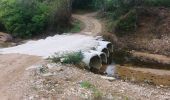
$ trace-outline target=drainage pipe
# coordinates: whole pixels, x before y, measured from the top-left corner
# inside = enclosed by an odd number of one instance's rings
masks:
[[[102,62],[99,56],[95,53],[87,52],[83,52],[84,57],[82,61],[85,63],[88,69],[95,69],[99,70],[102,66]]]
[[[113,51],[113,46],[111,42],[105,41],[98,41],[99,45],[104,47],[107,48],[108,48],[109,52],[112,53]]]
[[[93,53],[97,54],[100,58],[102,62],[102,64],[107,64],[107,55],[103,52],[98,51],[90,50],[91,53]]]
[[[97,46],[96,49],[96,51],[105,53],[107,57],[111,56],[109,54],[109,50],[104,46]]]

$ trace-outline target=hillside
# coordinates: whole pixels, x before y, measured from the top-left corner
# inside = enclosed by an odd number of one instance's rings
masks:
[[[125,35],[119,38],[121,46],[130,50],[135,50],[140,51],[147,52],[155,54],[160,54],[168,56],[170,56],[170,22],[169,24],[170,16],[170,10],[169,8],[161,7],[156,7],[152,8],[139,8],[139,12],[140,10],[138,17],[137,27],[134,33]]]

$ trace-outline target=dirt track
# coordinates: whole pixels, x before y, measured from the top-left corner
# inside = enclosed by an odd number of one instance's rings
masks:
[[[84,34],[95,36],[96,35],[97,35],[102,32],[102,26],[100,22],[100,21],[93,17],[98,13],[89,13],[87,14],[82,15],[74,14],[73,13],[73,18],[75,18],[81,21],[85,24],[85,28],[79,33],[81,33],[88,32]],[[92,34],[90,34],[91,31]]]
[[[22,97],[23,91],[24,91],[26,87],[24,86],[19,86],[19,83],[24,82],[24,79],[27,77],[23,77],[24,75],[25,69],[30,66],[39,62],[43,60],[39,57],[25,55],[15,54],[8,54],[6,55],[0,55],[0,98],[1,100],[5,100],[10,99],[10,100],[14,99],[18,100],[21,95]]]

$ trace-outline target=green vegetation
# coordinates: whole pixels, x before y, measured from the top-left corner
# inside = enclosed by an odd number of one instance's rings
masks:
[[[119,36],[126,34],[130,32],[133,32],[136,28],[137,20],[137,16],[136,11],[131,11],[124,16],[118,20],[116,26],[115,25],[116,32],[118,32],[117,36],[118,35],[121,35]]]
[[[72,23],[72,27],[71,28],[68,32],[75,33],[80,32],[83,27],[84,27],[84,23],[82,23],[82,22],[78,20],[74,20]]]
[[[144,5],[151,6],[157,6],[170,7],[170,0],[144,0]]]
[[[135,10],[139,7],[170,7],[170,0],[1,0],[0,3],[0,31],[11,33],[14,37],[28,38],[46,32],[48,33],[65,32],[65,30],[68,30],[68,27],[71,27],[70,19],[71,15],[71,10],[83,9],[90,10],[97,10],[101,11],[101,14],[109,20],[109,31],[113,32],[114,31],[121,34],[128,33],[135,31],[136,24],[137,20],[137,13],[139,13]],[[80,24],[79,22],[75,22],[74,24],[73,22],[73,29],[71,29],[71,32],[78,32],[80,29]],[[132,11],[136,11],[134,12],[132,14]]]
[[[87,81],[82,81],[84,82],[80,83],[80,85],[82,88],[89,89],[92,91],[93,91],[94,95],[94,96],[96,99],[101,97],[102,95],[102,93],[97,89],[96,88],[96,87],[89,82]]]
[[[77,52],[65,53],[61,55],[56,53],[55,55],[49,58],[49,60],[53,60],[51,61],[55,63],[61,62],[63,64],[74,64],[75,65],[80,64],[83,58],[83,55],[81,51],[79,52]]]
[[[93,85],[87,81],[85,81],[80,84],[82,88],[84,88],[88,89],[93,88]]]
[[[6,31],[14,36],[23,38],[27,38],[41,33],[47,29],[49,28],[59,30],[59,28],[63,27],[64,25],[60,23],[70,22],[69,21],[69,17],[68,9],[66,7],[68,3],[66,3],[66,0],[55,0],[46,2],[48,1],[46,0],[3,0],[1,1],[0,2],[0,20],[3,26],[5,26]]]
[[[137,26],[138,16],[139,11],[135,9],[139,8],[152,7],[170,7],[170,0],[75,0],[76,4],[75,3],[74,8],[81,9],[82,6],[80,5],[83,5],[83,8],[84,10],[86,6],[86,9],[96,9],[100,11],[101,11],[101,15],[108,20],[108,30],[109,32],[113,32],[120,36],[121,36],[127,33],[132,33],[136,30]],[[73,3],[74,5],[74,2]]]

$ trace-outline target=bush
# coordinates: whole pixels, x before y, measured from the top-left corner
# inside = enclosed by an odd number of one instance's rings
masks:
[[[72,26],[70,30],[69,31],[69,32],[74,33],[80,32],[84,24],[84,23],[78,20],[74,20],[72,23]]]
[[[30,37],[34,35],[40,34],[43,31],[47,29],[47,26],[59,27],[60,23],[63,22],[61,23],[69,22],[68,10],[68,6],[67,5],[66,0],[58,0],[48,1],[48,2],[45,0],[3,0],[5,1],[0,1],[0,19],[8,32],[12,34],[13,36],[18,37],[25,38]]]
[[[85,9],[92,8],[90,6],[93,0],[74,0],[73,3],[73,7],[72,5],[73,9]]]
[[[36,0],[27,1],[23,0],[19,1],[19,0],[14,2],[10,4],[7,2],[9,1],[3,2],[3,6],[2,10],[6,9],[3,13],[1,17],[2,21],[2,22],[5,26],[6,30],[11,33],[12,33],[12,35],[23,38],[27,37],[31,37],[33,34],[37,33],[42,32],[45,27],[47,21],[48,13],[49,9],[47,5],[46,5],[42,2],[40,2]]]
[[[61,62],[63,64],[72,64],[77,65],[75,64],[80,64],[81,60],[82,62],[83,56],[82,52],[73,52],[69,53],[65,53],[61,55],[60,54],[56,54],[48,59],[52,60],[52,62],[56,63]]]
[[[116,33],[119,35],[123,35],[128,33],[131,32],[131,33],[136,29],[137,17],[136,11],[131,11],[128,13],[119,20],[118,21],[115,27]]]
[[[144,0],[144,5],[151,6],[159,6],[170,7],[170,0]]]

